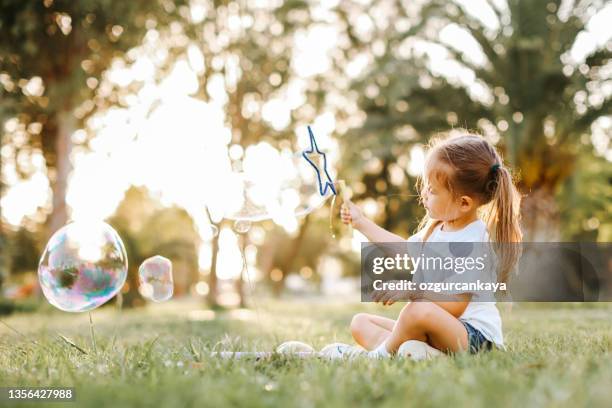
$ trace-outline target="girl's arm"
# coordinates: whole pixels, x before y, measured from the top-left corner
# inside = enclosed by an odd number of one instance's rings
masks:
[[[352,202],[349,201],[344,203],[341,210],[341,215],[343,223],[347,224],[352,222],[352,226],[363,234],[371,242],[406,242],[406,240],[398,235],[392,233],[379,226],[364,216],[360,209]]]
[[[364,216],[360,209],[352,201],[347,201],[342,205],[341,212],[342,221],[346,224],[352,223],[353,227],[366,236],[369,241],[374,242],[406,242],[406,240],[398,235],[392,233],[379,226]],[[449,301],[444,295],[433,293],[423,294],[417,301],[429,301],[435,303],[457,318],[461,316],[467,307],[471,298],[471,294],[463,294],[452,296],[453,300]],[[375,294],[373,300],[389,306],[399,300],[405,300],[405,292],[395,293],[392,291],[381,291],[380,294]]]
[[[362,221],[358,223],[354,223],[353,226],[355,228],[368,238],[368,240],[372,242],[404,242],[407,240],[399,236],[386,230],[367,218],[363,217]]]

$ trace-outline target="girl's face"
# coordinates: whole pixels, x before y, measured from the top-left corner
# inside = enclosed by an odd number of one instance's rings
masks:
[[[469,213],[475,209],[477,204],[471,197],[464,195],[459,197],[453,194],[445,183],[433,175],[435,172],[442,172],[447,175],[453,170],[448,166],[435,158],[431,158],[426,164],[425,181],[422,192],[422,200],[430,218],[447,222],[455,220]]]
[[[461,201],[454,198],[452,194],[447,188],[434,180],[426,181],[422,193],[423,199],[423,203],[427,211],[430,218],[443,221],[451,221],[457,219],[462,215],[461,206]]]

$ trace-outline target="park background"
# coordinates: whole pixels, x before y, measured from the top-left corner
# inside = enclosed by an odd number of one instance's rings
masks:
[[[346,179],[356,203],[378,224],[402,236],[410,236],[424,214],[414,189],[423,161],[423,147],[439,132],[475,131],[496,145],[516,176],[523,197],[522,224],[526,241],[611,241],[612,151],[612,3],[594,0],[362,1],[108,1],[0,0],[0,311],[19,332],[45,337],[60,330],[87,344],[86,317],[54,311],[41,294],[36,273],[40,255],[52,233],[71,220],[104,219],[120,233],[129,256],[129,277],[119,297],[93,313],[102,346],[106,338],[109,362],[113,359],[110,329],[114,320],[126,329],[122,345],[136,344],[148,350],[198,337],[188,348],[197,355],[217,343],[267,347],[302,335],[319,346],[337,339],[349,341],[348,323],[353,312],[375,308],[358,304],[359,250],[363,237],[356,233],[351,237],[336,219],[330,230],[330,200],[301,218],[272,213],[269,220],[253,222],[246,233],[237,233],[233,220],[223,219],[224,180],[217,177],[220,168],[256,172],[284,151],[299,152],[308,147],[306,126],[311,125],[335,179]],[[604,305],[517,306],[507,326],[526,336],[538,336],[525,322],[549,322],[549,330],[535,345],[550,344],[569,353],[590,349],[589,359],[602,352],[610,361],[610,310]],[[142,261],[153,255],[167,256],[174,264],[175,296],[164,305],[151,304],[139,294],[137,270]],[[545,361],[559,349],[543,352],[519,335],[509,346],[523,356],[514,364],[509,357],[491,357],[483,371],[495,381],[493,365],[520,364],[520,370],[535,370],[532,381],[560,374]],[[31,383],[46,382],[21,364],[49,371],[49,362],[27,360],[10,344],[21,336],[3,327],[3,369],[7,378]],[[154,356],[148,372],[135,362],[128,374],[146,371],[147,385],[176,381],[157,371],[186,357]],[[530,397],[573,402],[555,390],[566,383],[558,378],[543,386],[543,394]],[[288,371],[285,380],[253,380],[261,392],[283,392],[282,384],[297,373]],[[562,328],[581,322],[590,324],[578,338],[565,339]],[[362,402],[386,401],[382,391],[375,387]],[[308,401],[311,389],[329,385],[306,382],[301,392]],[[121,375],[108,363],[102,371],[110,379]],[[596,383],[612,376],[612,370],[603,368]],[[506,395],[492,384],[490,398]],[[62,360],[61,345],[48,340]],[[350,404],[352,386],[343,388]],[[593,361],[581,360],[583,373]],[[457,364],[447,370],[463,375]],[[398,382],[386,384],[400,393]],[[89,396],[103,404],[95,390]],[[331,376],[324,367],[316,375]],[[595,402],[610,394],[594,394]],[[257,342],[265,330],[268,341]]]

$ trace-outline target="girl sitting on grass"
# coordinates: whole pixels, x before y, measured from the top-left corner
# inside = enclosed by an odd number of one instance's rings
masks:
[[[522,236],[519,226],[520,196],[514,184],[510,171],[503,165],[501,157],[494,147],[480,136],[464,135],[445,139],[434,139],[427,152],[421,190],[421,200],[427,211],[418,232],[409,238],[408,242],[473,242],[520,243]],[[433,354],[441,352],[451,353],[468,350],[473,353],[496,346],[504,349],[501,318],[494,302],[474,302],[472,293],[460,293],[456,301],[440,301],[426,296],[404,306],[396,320],[367,313],[359,313],[353,317],[350,328],[355,341],[369,352],[369,357],[384,358],[395,354],[403,343],[417,340]],[[351,224],[372,242],[406,242],[403,238],[384,229],[365,217],[356,205],[348,201],[341,209],[342,223]],[[517,252],[505,251],[500,256],[499,281],[505,282],[517,260]],[[390,292],[376,293],[374,299],[386,305],[392,304],[399,298]]]

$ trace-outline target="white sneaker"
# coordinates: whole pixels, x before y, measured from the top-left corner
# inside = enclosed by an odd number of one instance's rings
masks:
[[[398,357],[402,357],[409,358],[415,361],[419,361],[434,358],[445,354],[437,349],[424,342],[415,340],[410,340],[403,343],[399,348],[397,354]]]
[[[314,353],[315,351],[313,347],[308,344],[298,341],[288,341],[281,344],[276,348],[276,352],[282,354],[287,354],[308,353]]]
[[[351,359],[367,355],[367,351],[360,347],[342,343],[332,343],[322,348],[319,354],[321,357],[331,359]]]

